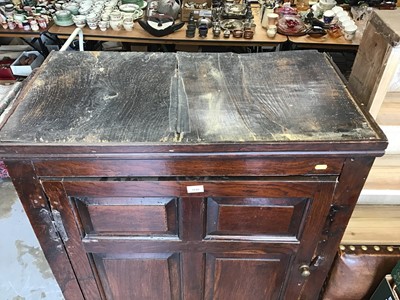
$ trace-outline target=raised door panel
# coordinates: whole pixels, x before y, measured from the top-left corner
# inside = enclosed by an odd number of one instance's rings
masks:
[[[57,182],[43,181],[54,214],[58,212],[65,227],[67,238],[64,242],[81,285],[86,290],[85,282],[91,275],[91,284],[96,283],[104,299],[133,299],[136,292],[144,300],[151,291],[153,299],[203,299],[206,295],[208,299],[276,299],[299,294],[305,281],[298,273],[299,266],[312,261],[322,228],[328,215],[335,178],[327,178],[323,181],[317,178],[306,178],[302,180],[270,180],[160,181],[106,181],[82,180]],[[188,187],[202,185],[203,192],[190,193]],[[150,283],[150,277],[156,277],[157,285]],[[164,294],[165,286],[169,287],[166,297]]]
[[[306,198],[215,198],[209,197],[207,200],[207,235],[216,236],[220,235],[251,236],[256,236],[268,238],[268,236],[298,237],[302,228],[302,224],[307,212],[307,209],[310,203],[310,199]]]
[[[75,203],[76,211],[82,222],[85,233],[89,234],[104,235],[177,235],[177,198],[164,198],[160,197],[156,198],[144,197],[140,198],[122,197],[109,197],[105,198],[99,197],[95,198],[91,197],[71,197],[72,201]]]
[[[226,253],[222,254],[207,254],[206,259],[206,277],[205,300],[235,300],[252,299],[256,300],[267,299],[278,299],[281,292],[284,286],[286,271],[290,255],[276,254],[265,254],[261,255],[257,254],[248,255],[240,253]]]
[[[161,191],[152,196],[146,197],[142,189],[127,193],[122,188],[120,195],[109,189],[96,189],[97,194],[90,193],[90,188],[95,181],[84,183],[78,193],[71,193],[68,189],[68,183],[57,181],[44,181],[43,186],[48,197],[54,217],[58,216],[56,223],[63,233],[63,241],[80,285],[85,295],[94,295],[93,290],[97,290],[97,295],[88,299],[105,299],[109,300],[120,299],[180,299],[180,255],[179,251],[170,250],[170,242],[174,245],[179,242],[177,213],[179,200],[172,196],[161,196]],[[133,245],[126,249],[121,248],[117,243],[130,241]],[[89,247],[99,245],[101,249],[93,252]],[[142,246],[147,242],[153,243],[146,249]],[[102,242],[107,242],[108,246],[103,246]],[[147,193],[153,189],[146,189]],[[175,189],[173,183],[171,189]],[[180,194],[176,192],[171,194]]]
[[[124,255],[100,254],[93,255],[107,299],[112,300],[152,300],[156,299],[163,300],[175,300],[180,299],[180,262],[178,253],[173,254],[163,253],[142,253],[138,254]]]

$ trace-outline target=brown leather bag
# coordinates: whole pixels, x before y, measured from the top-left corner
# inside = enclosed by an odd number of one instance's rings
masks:
[[[400,246],[341,246],[332,268],[326,284],[322,299],[327,300],[360,300],[369,299],[385,275],[390,273],[393,268],[400,259]]]

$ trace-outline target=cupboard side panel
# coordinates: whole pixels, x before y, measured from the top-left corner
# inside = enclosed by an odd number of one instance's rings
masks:
[[[299,267],[305,264],[308,265],[315,259],[314,253],[320,240],[320,237],[324,229],[323,228],[329,214],[333,191],[335,186],[334,182],[330,183],[322,183],[315,186],[315,190],[312,199],[312,204],[309,209],[307,216],[304,220],[304,227],[303,231],[299,237],[300,246],[293,260],[293,264],[289,267],[289,275],[287,287],[283,299],[297,299],[303,292],[304,287],[308,283],[317,281],[317,279],[312,272],[310,277],[302,277]],[[309,299],[316,299],[319,297],[311,297],[307,294],[303,294]],[[326,273],[321,273],[320,276],[326,276]]]
[[[369,172],[375,158],[368,157],[350,158],[346,160],[344,167],[337,186],[333,195],[332,208],[328,220],[322,228],[318,245],[313,256],[319,258],[316,262],[316,264],[311,266],[311,274],[299,299],[317,299],[320,292],[320,289],[323,284],[330,269],[336,254],[341,240]]]
[[[67,195],[61,182],[44,182],[43,185],[46,195],[47,194],[51,207],[52,213],[61,215],[62,224],[66,231],[66,238],[64,238],[64,243],[71,261],[75,273],[83,292],[85,299],[105,299],[101,286],[97,286],[97,273],[93,270],[91,265],[92,263],[89,259],[85,251],[81,241],[83,237],[81,228],[79,228],[80,220],[77,220],[73,212]]]
[[[18,162],[12,161],[5,161],[7,168],[22,204],[46,258],[55,277],[66,300],[84,300],[82,292],[76,278],[69,259],[62,242],[56,232],[52,222],[51,213],[45,196],[32,166],[31,162],[27,161]]]

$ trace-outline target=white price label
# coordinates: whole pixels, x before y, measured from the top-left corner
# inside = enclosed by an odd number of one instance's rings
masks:
[[[204,191],[204,186],[202,185],[198,185],[196,186],[187,186],[187,193],[203,193]]]
[[[315,170],[325,170],[329,167],[325,164],[318,164],[320,165],[315,165]]]
[[[210,10],[200,10],[199,12],[199,16],[202,17],[212,17],[212,11]]]

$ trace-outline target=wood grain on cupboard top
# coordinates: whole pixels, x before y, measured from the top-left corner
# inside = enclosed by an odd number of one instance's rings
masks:
[[[325,56],[315,51],[287,52],[250,54],[216,53],[120,53],[98,52],[53,52],[23,90],[18,98],[14,112],[4,125],[0,133],[1,142],[42,145],[51,144],[75,145],[100,144],[188,144],[239,143],[275,143],[295,141],[376,141],[381,139],[373,122],[363,114],[347,90],[343,82]]]

